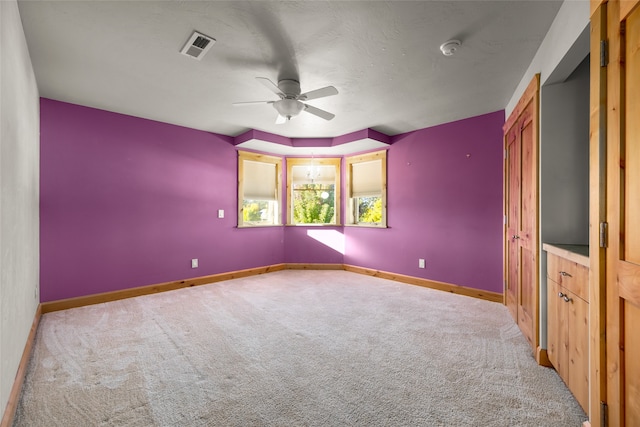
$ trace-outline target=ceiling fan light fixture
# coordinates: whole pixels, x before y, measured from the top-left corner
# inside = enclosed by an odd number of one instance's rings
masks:
[[[301,102],[294,99],[283,99],[273,103],[275,109],[278,111],[279,115],[289,120],[293,117],[296,117],[304,108],[304,104]]]
[[[277,95],[280,99],[276,101],[267,101],[245,102],[234,103],[234,105],[272,104],[278,113],[276,124],[282,124],[304,111],[325,120],[332,120],[335,116],[334,114],[302,102],[331,96],[338,94],[338,90],[332,86],[328,86],[303,93],[300,90],[300,84],[297,80],[289,79],[280,80],[277,85],[267,78],[261,77],[256,77],[256,79],[272,92]]]

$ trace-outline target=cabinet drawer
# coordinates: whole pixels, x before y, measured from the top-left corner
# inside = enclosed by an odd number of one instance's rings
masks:
[[[585,301],[589,303],[589,294],[588,290],[589,280],[589,269],[586,267],[577,263],[555,255],[548,252],[547,257],[547,277],[578,296]]]

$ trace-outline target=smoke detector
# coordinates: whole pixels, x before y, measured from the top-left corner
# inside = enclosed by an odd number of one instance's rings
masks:
[[[458,49],[461,45],[461,42],[458,40],[450,40],[440,45],[440,49],[445,56],[452,56]]]
[[[211,37],[205,35],[196,31],[195,30],[183,47],[180,52],[182,54],[201,61],[202,58],[214,44],[216,40]]]

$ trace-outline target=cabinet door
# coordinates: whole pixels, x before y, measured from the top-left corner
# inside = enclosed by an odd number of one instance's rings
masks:
[[[557,283],[552,280],[548,280],[547,285],[547,353],[549,360],[563,380],[567,383],[568,354],[567,307],[561,295],[565,295],[562,289]]]
[[[568,378],[567,383],[570,389],[584,410],[588,413],[589,405],[589,308],[589,304],[573,293],[566,291],[569,301],[562,300],[561,304],[567,307],[568,363]]]

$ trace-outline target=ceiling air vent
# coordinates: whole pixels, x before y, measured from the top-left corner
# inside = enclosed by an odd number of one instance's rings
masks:
[[[195,59],[200,60],[213,45],[216,40],[210,37],[200,33],[196,31],[194,32],[187,41],[183,48],[181,49],[180,53]]]

